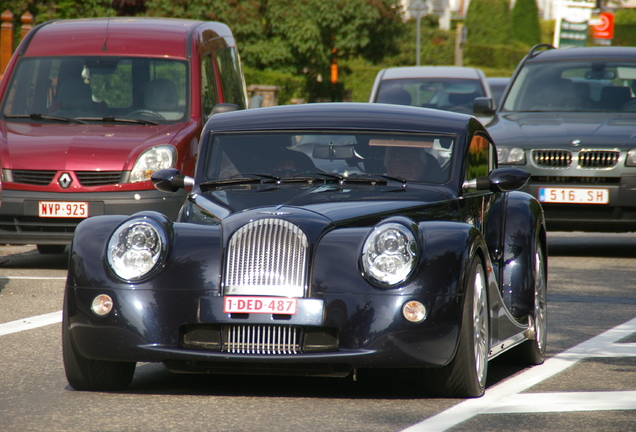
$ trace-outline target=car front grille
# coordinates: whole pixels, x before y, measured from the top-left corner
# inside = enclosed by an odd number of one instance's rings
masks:
[[[535,165],[542,168],[567,168],[571,166],[572,160],[572,155],[570,151],[564,150],[533,150],[532,155]]]
[[[0,231],[16,233],[73,233],[79,223],[84,219],[70,218],[40,218],[36,216],[21,216],[17,217],[7,216],[0,216]]]
[[[306,266],[308,241],[304,232],[294,224],[280,219],[268,218],[250,222],[237,230],[229,241],[226,266],[225,289],[225,294],[240,294],[273,295],[295,297],[303,297],[305,293]]]
[[[617,165],[620,159],[620,151],[616,150],[599,150],[583,149],[578,152],[577,157],[578,160],[577,167],[587,169],[610,169]],[[574,159],[574,155],[570,150],[550,149],[545,150],[532,150],[532,156],[533,162],[536,166],[541,168],[566,169],[571,167]]]
[[[117,184],[121,182],[122,173],[118,171],[107,172],[79,171],[75,173],[78,179],[83,186],[97,186],[110,185]]]
[[[224,351],[235,354],[297,354],[300,350],[300,328],[292,326],[252,325],[232,325],[226,327],[227,336],[225,340],[227,341],[224,345]]]
[[[58,171],[45,171],[23,170],[13,170],[12,172],[13,182],[18,183],[44,186],[48,185],[52,182],[55,175]]]
[[[122,176],[122,172],[118,171],[79,171],[75,173],[81,185],[89,187],[92,186],[103,186],[121,183]],[[47,186],[53,181],[58,171],[24,170],[12,170],[10,174],[13,182],[17,183],[42,186]]]
[[[620,157],[620,151],[594,150],[582,150],[578,156],[578,166],[582,168],[611,168],[617,165]]]

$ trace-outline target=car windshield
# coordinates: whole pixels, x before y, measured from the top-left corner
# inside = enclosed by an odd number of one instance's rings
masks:
[[[176,60],[134,57],[70,57],[23,58],[12,76],[9,90],[4,98],[2,112],[5,118],[30,118],[35,121],[50,118],[105,119],[129,119],[152,123],[165,123],[183,119],[188,111],[187,84],[187,66],[185,62]]]
[[[472,112],[472,106],[474,98],[486,96],[479,81],[474,79],[442,78],[412,78],[408,79],[396,79],[386,80],[381,83],[376,102],[416,106],[453,111]]]
[[[443,184],[448,181],[455,140],[454,136],[423,134],[369,133],[344,133],[339,131],[330,133],[313,132],[309,133],[288,132],[278,133],[214,134],[212,140],[212,147],[207,158],[204,174],[206,181],[243,178],[255,175],[286,179],[301,179],[313,175],[319,179],[334,178],[374,178],[386,180],[386,176],[395,179]]]
[[[504,112],[539,112],[548,111],[571,112],[590,111],[613,112],[617,111],[628,112],[636,112],[636,62],[618,61],[578,60],[574,61],[544,62],[539,61],[526,63],[515,80],[503,107]]]

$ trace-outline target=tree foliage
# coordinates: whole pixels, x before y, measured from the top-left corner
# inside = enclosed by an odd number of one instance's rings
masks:
[[[512,35],[513,39],[526,45],[533,46],[541,42],[541,34],[538,8],[535,0],[517,0],[511,12]]]
[[[508,0],[471,0],[466,15],[465,24],[467,31],[467,43],[474,45],[506,45],[511,41],[510,10]]]
[[[398,48],[394,42],[402,30],[397,0],[297,0],[293,1],[275,0],[200,0],[196,2],[184,0],[146,0],[146,14],[153,16],[166,16],[219,21],[229,25],[237,39],[243,60],[248,66],[261,69],[274,69],[314,76],[327,73],[333,58],[346,59],[360,55],[374,62],[381,61],[385,55],[395,52]]]

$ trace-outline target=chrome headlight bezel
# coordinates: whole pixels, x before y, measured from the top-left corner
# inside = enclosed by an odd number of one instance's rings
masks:
[[[507,147],[497,147],[497,152],[498,164],[515,165],[525,165],[526,161],[525,150],[520,147]]]
[[[145,181],[149,181],[153,173],[161,169],[174,168],[176,165],[178,155],[175,147],[171,145],[159,145],[148,148],[141,153],[135,162],[129,176],[129,182],[133,183]]]
[[[374,227],[365,240],[362,250],[361,258],[364,277],[373,283],[382,287],[395,287],[406,281],[411,275],[416,265],[420,247],[412,230],[399,222],[385,222]]]
[[[127,282],[140,282],[154,275],[164,264],[167,250],[168,238],[165,230],[159,222],[149,217],[139,217],[130,219],[119,225],[112,234],[108,242],[106,253],[108,265],[112,272],[120,279]]]

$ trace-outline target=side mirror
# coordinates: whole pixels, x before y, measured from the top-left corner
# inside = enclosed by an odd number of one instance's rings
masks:
[[[527,171],[516,168],[498,168],[491,171],[487,177],[481,177],[464,182],[463,189],[489,190],[493,192],[507,192],[520,189],[526,184],[531,174]]]
[[[179,171],[173,168],[156,171],[156,172],[152,174],[151,179],[155,188],[160,191],[170,193],[175,192],[182,188],[194,186],[194,179],[185,175],[181,175]]]
[[[493,99],[488,97],[476,97],[473,102],[473,114],[476,115],[487,116],[491,116],[495,113],[495,109]]]
[[[236,111],[240,109],[238,105],[230,103],[219,103],[214,106],[211,112],[210,116],[221,113],[228,112]]]

